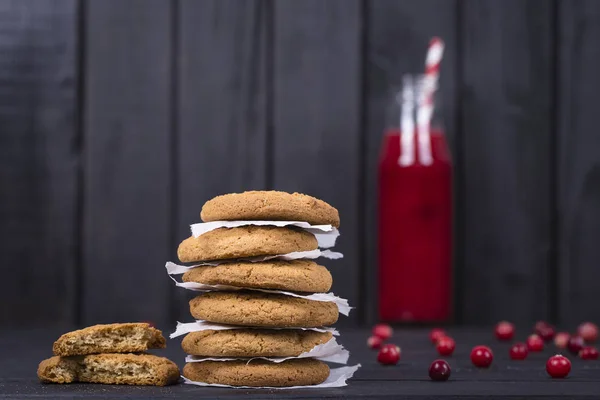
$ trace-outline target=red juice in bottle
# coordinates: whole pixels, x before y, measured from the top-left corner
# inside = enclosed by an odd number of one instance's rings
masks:
[[[452,306],[451,245],[452,193],[451,185],[452,167],[445,136],[440,129],[432,129],[430,134],[432,163],[428,165],[420,161],[418,152],[414,149],[414,161],[409,165],[399,165],[401,150],[400,129],[392,128],[386,132],[381,150],[379,166],[379,318],[386,321],[412,322],[444,321],[450,319]]]

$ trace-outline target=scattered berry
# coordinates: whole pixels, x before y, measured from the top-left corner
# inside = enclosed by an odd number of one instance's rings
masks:
[[[439,354],[443,356],[451,356],[453,352],[455,349],[455,341],[450,337],[446,336],[441,338],[437,341],[436,347]]]
[[[396,365],[400,358],[400,353],[401,351],[399,347],[393,344],[384,344],[379,351],[377,359],[378,362],[384,365]]]
[[[508,341],[512,339],[514,337],[515,329],[514,325],[511,323],[507,321],[500,321],[496,326],[495,331],[496,337],[500,340],[504,341]]]
[[[598,350],[594,347],[590,346],[587,346],[582,349],[581,349],[579,353],[579,357],[584,360],[597,360],[599,356],[599,354]]]
[[[567,349],[572,353],[576,355],[578,354],[580,350],[584,347],[584,341],[582,337],[578,336],[571,336],[569,340],[567,345]]]
[[[544,343],[540,336],[536,334],[531,334],[527,339],[526,343],[529,351],[535,352],[539,352],[543,350],[544,346]]]
[[[554,342],[555,346],[562,349],[566,348],[569,340],[570,338],[570,334],[566,332],[559,332],[555,335]]]
[[[486,368],[490,366],[492,362],[493,358],[493,353],[489,347],[480,345],[481,346],[475,346],[472,350],[470,356],[472,363],[477,367],[482,368]]]
[[[597,360],[598,358],[598,351],[595,347],[589,346],[587,346],[580,350],[579,351],[579,357],[583,360]]]
[[[583,338],[585,342],[592,343],[596,341],[598,337],[598,326],[590,322],[586,322],[581,324],[578,328],[577,332],[579,336]]]
[[[536,332],[539,330],[547,327],[551,325],[545,321],[537,321],[535,325],[534,326],[534,332]]]
[[[541,337],[543,341],[547,342],[552,340],[555,336],[555,332],[554,327],[550,326],[552,325],[548,325],[544,327],[542,327],[535,332]]]
[[[451,371],[449,364],[444,360],[439,359],[434,361],[431,365],[429,369],[429,375],[432,380],[437,381],[446,381],[450,377]]]
[[[374,349],[380,349],[382,345],[383,341],[380,337],[376,336],[372,336],[367,339],[367,344],[369,348]]]
[[[518,342],[512,345],[512,346],[509,353],[512,360],[525,360],[528,354],[528,350],[527,346],[523,343]]]
[[[438,340],[446,335],[445,331],[439,328],[434,328],[430,333],[430,339],[433,344],[436,344]]]
[[[385,324],[377,324],[379,325],[375,325],[372,331],[372,334],[382,339],[382,340],[386,340],[390,338],[392,336],[393,332],[392,328],[389,325]]]
[[[565,378],[569,373],[571,369],[571,363],[568,358],[561,355],[556,355],[549,358],[546,364],[546,370],[549,375],[553,378]]]

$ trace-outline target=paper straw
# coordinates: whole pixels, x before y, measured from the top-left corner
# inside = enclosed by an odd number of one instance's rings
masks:
[[[422,84],[419,110],[417,114],[418,132],[418,145],[420,162],[424,165],[431,165],[433,162],[431,147],[430,128],[434,107],[434,95],[438,85],[440,65],[443,57],[444,47],[443,41],[439,37],[434,37],[430,42],[426,58],[425,67],[425,73]]]
[[[400,155],[398,161],[399,165],[404,166],[413,165],[415,152],[414,147],[414,123],[413,119],[414,105],[414,85],[412,77],[406,74],[403,78],[403,84],[401,100],[401,110],[400,125],[401,129],[400,146]]]

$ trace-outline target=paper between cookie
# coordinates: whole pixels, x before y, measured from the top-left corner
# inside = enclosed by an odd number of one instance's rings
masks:
[[[280,363],[289,359],[308,358],[314,358],[324,362],[328,362],[340,364],[346,364],[350,354],[343,346],[337,343],[335,336],[327,342],[323,344],[317,345],[310,350],[294,357],[215,357],[205,357],[188,355],[185,360],[187,362],[223,361],[243,360],[250,361],[259,359],[269,361],[275,363]]]
[[[202,320],[198,320],[190,323],[185,323],[177,322],[176,330],[168,336],[172,339],[192,332],[208,330],[220,330],[243,329],[266,329],[264,328],[251,327],[232,325],[217,324]],[[329,327],[316,328],[285,327],[287,328],[268,328],[271,330],[286,330],[290,329],[301,330],[309,330],[324,333],[329,332],[334,336],[339,336],[337,329]]]
[[[167,262],[165,266],[171,279],[175,282],[176,286],[191,290],[200,292],[221,291],[235,291],[244,290],[257,291],[265,293],[278,294],[315,301],[332,302],[336,304],[339,312],[347,317],[352,309],[349,305],[348,300],[337,296],[332,293],[318,293],[306,295],[297,294],[293,292],[267,289],[241,287],[226,285],[210,285],[193,282],[180,282],[173,278],[173,275],[180,275],[198,266],[192,266],[188,267],[175,264],[171,262]]]
[[[299,221],[277,221],[255,220],[249,220],[247,221],[215,221],[202,223],[198,223],[190,225],[191,232],[194,237],[198,237],[206,233],[219,228],[232,228],[244,226],[272,226],[281,227],[292,226],[300,228],[312,234],[316,237],[319,248],[329,248],[334,247],[337,239],[340,235],[338,229],[330,225],[312,225],[307,222]]]

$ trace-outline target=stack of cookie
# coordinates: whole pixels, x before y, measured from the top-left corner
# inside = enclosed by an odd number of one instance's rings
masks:
[[[47,383],[61,383],[84,382],[111,384],[145,385],[163,386],[177,382],[179,375],[179,369],[173,362],[165,358],[149,354],[134,354],[144,352],[150,349],[165,348],[166,343],[161,331],[156,329],[145,323],[122,323],[118,324],[97,325],[64,334],[52,345],[55,356],[40,362],[37,373],[40,380]]]
[[[185,271],[181,285],[204,292],[190,301],[190,311],[199,326],[209,326],[189,332],[182,342],[183,349],[189,355],[183,373],[187,383],[255,387],[281,387],[316,385],[325,382],[331,373],[328,365],[310,354],[322,355],[324,347],[342,349],[332,336],[335,330],[322,328],[337,322],[339,311],[333,295],[324,294],[332,287],[332,277],[328,270],[310,259],[304,259],[303,255],[319,256],[319,242],[311,229],[314,225],[327,226],[336,233],[340,223],[337,209],[311,196],[293,193],[255,191],[219,196],[209,201],[202,208],[201,217],[204,222],[214,224],[212,230],[185,240],[179,245],[178,254],[180,261],[197,265],[180,269],[178,273]],[[298,222],[308,225],[308,229],[298,229]]]

